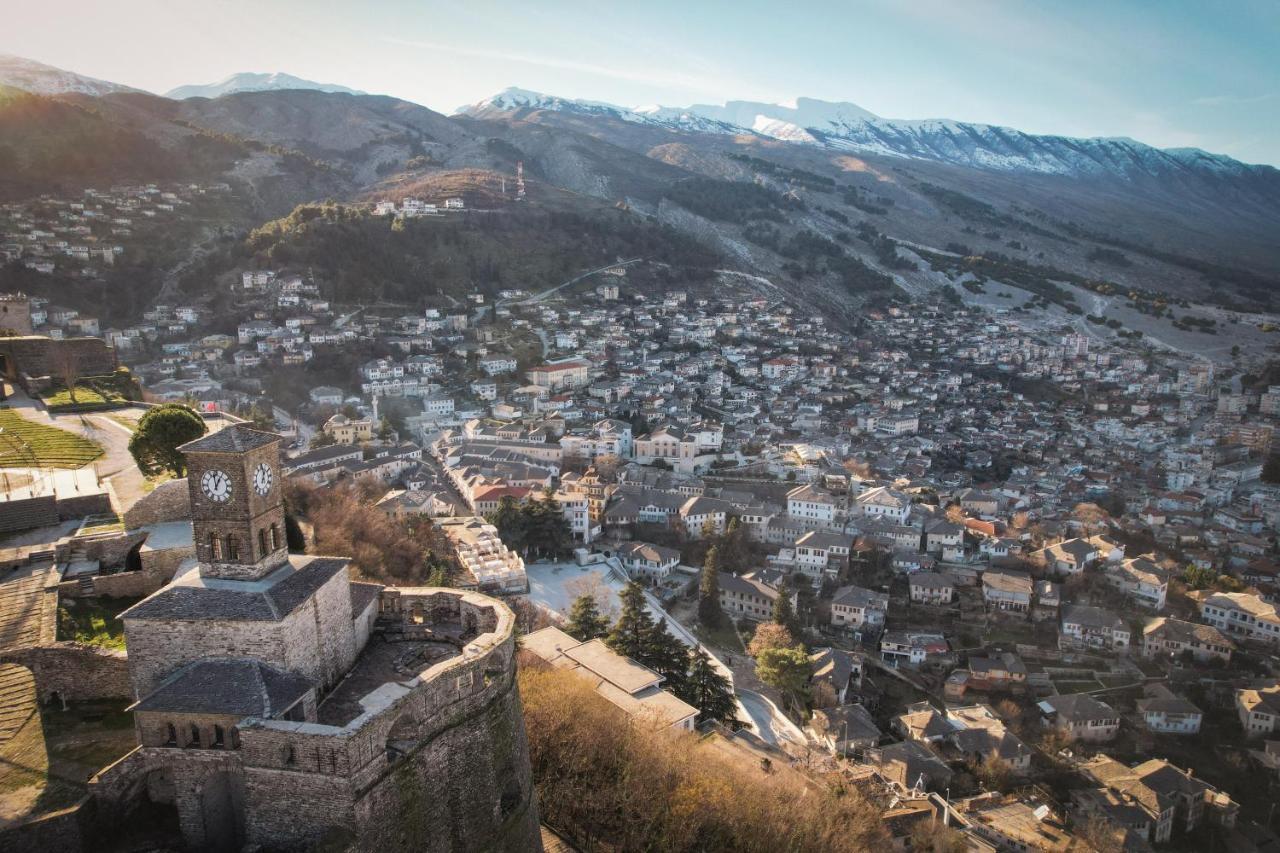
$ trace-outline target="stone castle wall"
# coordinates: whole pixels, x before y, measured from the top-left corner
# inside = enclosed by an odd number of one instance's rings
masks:
[[[515,681],[513,614],[502,604],[480,596],[435,590],[390,590],[385,606],[421,603],[426,611],[450,610],[486,631],[466,645],[463,655],[436,664],[407,685],[391,681],[364,697],[365,713],[344,727],[256,720],[241,729],[241,753],[246,775],[247,842],[269,846],[294,840],[300,827],[312,827],[311,842],[334,832],[347,832],[359,850],[471,851],[490,850],[536,851],[541,849],[522,713]],[[279,796],[281,789],[296,793],[287,799]]]
[[[42,336],[23,336],[19,337],[0,338],[0,355],[5,358],[11,377],[27,378],[32,387],[42,389],[51,383],[42,380],[48,377],[57,378],[59,360],[71,357],[80,376],[108,375],[114,372],[116,365],[114,353],[103,339],[87,337],[56,340]]]

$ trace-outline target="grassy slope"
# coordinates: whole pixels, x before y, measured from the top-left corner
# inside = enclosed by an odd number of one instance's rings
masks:
[[[102,455],[103,449],[98,444],[66,430],[28,420],[12,409],[0,409],[0,428],[6,436],[16,436],[24,445],[22,449],[15,447],[11,441],[0,441],[0,467],[31,467],[34,459],[35,463],[46,467],[69,468],[80,468]]]

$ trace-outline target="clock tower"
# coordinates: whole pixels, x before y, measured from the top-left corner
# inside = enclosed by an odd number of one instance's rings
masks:
[[[236,423],[177,448],[186,455],[194,543],[201,577],[255,582],[287,563],[280,463],[279,436]]]

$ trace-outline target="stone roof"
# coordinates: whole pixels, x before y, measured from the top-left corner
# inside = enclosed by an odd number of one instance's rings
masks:
[[[985,587],[1004,592],[1013,593],[1018,593],[1030,596],[1034,587],[1030,576],[1021,572],[1007,570],[1005,571],[988,571],[983,574],[982,580]]]
[[[1200,643],[1204,645],[1217,645],[1232,650],[1235,646],[1234,642],[1217,628],[1211,625],[1189,622],[1169,617],[1155,617],[1143,628],[1146,637],[1167,642],[1175,642],[1187,644]]]
[[[353,616],[359,614],[374,601],[378,598],[383,587],[379,584],[360,582],[351,582],[350,589]]]
[[[628,542],[619,546],[617,550],[619,557],[633,560],[637,559],[660,564],[664,564],[673,560],[678,561],[681,553],[675,549],[643,542]]]
[[[940,573],[925,571],[910,574],[909,581],[909,586],[930,589],[950,589],[954,587],[954,581],[948,576]]]
[[[779,593],[777,589],[765,583],[750,578],[734,575],[730,573],[720,572],[718,576],[718,583],[721,590],[730,593],[739,593],[772,601],[776,599]]]
[[[223,714],[231,716],[272,718],[288,710],[314,686],[309,679],[274,667],[258,660],[201,660],[185,666],[133,707],[133,711],[172,712],[190,714]]]
[[[194,569],[121,614],[121,619],[192,621],[280,621],[310,599],[317,590],[348,565],[347,558],[291,556],[288,564],[259,581],[242,581],[200,578]]]
[[[1128,633],[1129,629],[1125,622],[1113,612],[1104,608],[1088,605],[1071,605],[1064,612],[1062,618],[1063,625],[1075,624],[1087,629],[1106,629]]]
[[[1119,719],[1119,714],[1107,704],[1084,694],[1067,694],[1050,696],[1038,702],[1042,710],[1057,714],[1059,718],[1069,721],[1081,721],[1111,719]]]
[[[813,726],[815,730],[823,731],[837,741],[846,741],[867,740],[878,741],[882,735],[870,712],[860,704],[847,704],[814,712]]]
[[[839,589],[834,593],[831,602],[833,606],[844,606],[883,610],[887,609],[889,602],[888,594],[851,585]]]
[[[208,435],[182,445],[176,448],[184,453],[197,452],[215,452],[228,453],[243,452],[281,441],[280,436],[274,433],[261,431],[244,424],[233,424]]]
[[[838,690],[847,685],[854,670],[855,662],[854,656],[850,652],[828,647],[817,650],[809,656],[813,669],[812,679],[816,681],[828,681]]]

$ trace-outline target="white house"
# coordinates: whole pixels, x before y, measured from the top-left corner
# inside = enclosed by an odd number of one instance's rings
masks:
[[[837,590],[831,602],[830,611],[830,621],[833,626],[859,629],[866,627],[875,629],[883,626],[889,602],[888,594],[850,585]]]
[[[673,549],[642,542],[627,542],[619,546],[615,553],[623,567],[633,579],[640,578],[653,583],[660,582],[669,576],[672,570],[680,563],[680,551]]]
[[[913,572],[909,577],[909,588],[910,600],[914,603],[930,605],[943,605],[950,604],[954,593],[954,582],[945,574],[927,571]]]
[[[1179,696],[1162,684],[1150,684],[1146,689],[1147,697],[1136,702],[1136,707],[1148,729],[1156,733],[1185,735],[1199,733],[1203,716],[1202,711],[1192,703],[1183,697]]]

